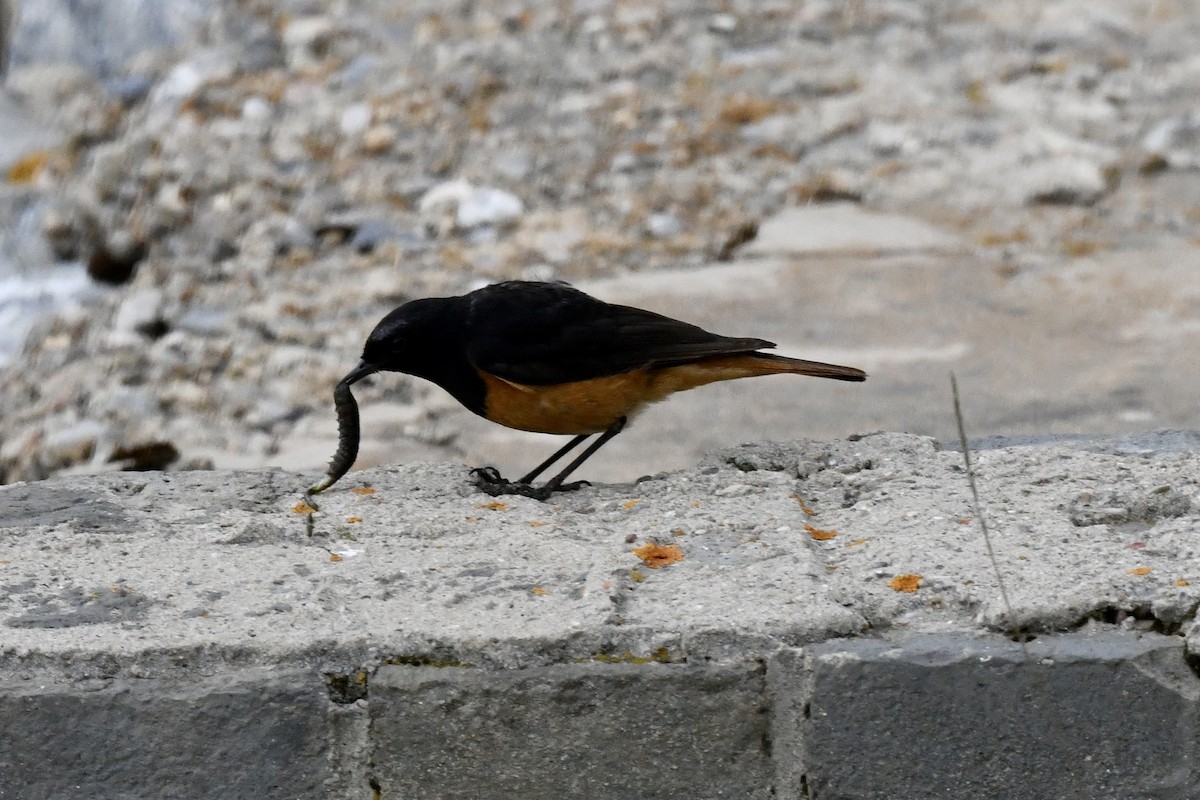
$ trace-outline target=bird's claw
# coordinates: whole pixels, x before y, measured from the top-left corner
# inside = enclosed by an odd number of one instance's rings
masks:
[[[470,471],[470,475],[475,479],[476,484],[482,488],[485,485],[501,485],[510,484],[511,482],[501,476],[496,468],[488,466],[486,467],[475,468]]]
[[[494,467],[483,467],[470,470],[477,488],[490,496],[517,495],[543,501],[547,500],[553,493],[560,491],[576,491],[585,486],[591,486],[589,482],[581,480],[557,485],[534,486],[528,483],[514,482],[502,477]]]

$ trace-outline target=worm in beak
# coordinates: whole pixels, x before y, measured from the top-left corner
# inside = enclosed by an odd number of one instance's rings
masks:
[[[334,404],[338,422],[339,435],[337,449],[329,465],[326,476],[307,490],[308,495],[314,495],[329,488],[348,472],[357,458],[360,436],[360,427],[358,407],[350,388],[352,384],[379,370],[375,365],[363,362],[338,383],[334,391]]]

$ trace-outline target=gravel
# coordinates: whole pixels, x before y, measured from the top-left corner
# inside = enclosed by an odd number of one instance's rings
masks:
[[[791,205],[838,199],[921,216],[957,230],[974,246],[1004,251],[1014,270],[1035,266],[1090,214],[1113,241],[1144,239],[1187,228],[1188,210],[1127,187],[1148,176],[1196,168],[1193,54],[1200,18],[1187,6],[1128,0],[1025,2],[769,2],[624,4],[602,0],[456,3],[222,3],[187,35],[168,25],[162,45],[114,63],[112,47],[82,60],[86,68],[36,58],[35,29],[20,27],[8,87],[41,123],[66,138],[24,183],[45,201],[40,229],[57,255],[92,265],[120,281],[87,305],[45,318],[1,375],[0,482],[37,479],[61,472],[117,469],[104,455],[167,441],[182,454],[171,468],[272,464],[317,468],[304,444],[314,422],[331,418],[331,387],[355,363],[362,340],[377,319],[401,301],[512,278],[591,279],[711,262],[737,232]],[[405,429],[414,442],[453,455],[455,438],[437,423],[447,406],[428,385],[363,386],[364,398],[419,409]],[[129,21],[113,12],[95,38],[121,43]]]

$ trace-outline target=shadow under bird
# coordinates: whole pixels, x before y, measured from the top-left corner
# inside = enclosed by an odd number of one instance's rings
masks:
[[[359,448],[359,415],[350,386],[373,372],[388,371],[410,374],[436,383],[473,413],[510,428],[575,437],[517,482],[506,480],[492,467],[473,470],[477,485],[490,495],[517,494],[546,500],[553,492],[577,488],[586,482],[565,483],[565,479],[602,446],[619,433],[642,408],[677,392],[718,381],[773,374],[793,374],[862,382],[867,375],[859,369],[759,352],[776,345],[763,339],[719,336],[691,324],[638,308],[607,303],[561,283],[513,281],[491,285],[461,296],[420,299],[399,306],[380,321],[365,343],[361,364],[338,383],[334,393],[340,441],[325,478],[308,490],[311,495],[329,488],[351,468]],[[536,488],[531,482],[594,434],[598,437],[551,479]]]

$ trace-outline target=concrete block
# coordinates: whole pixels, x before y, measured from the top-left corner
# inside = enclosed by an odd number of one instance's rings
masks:
[[[59,800],[70,797],[127,800],[151,798],[326,798],[330,771],[327,755],[331,704],[325,696],[323,680],[313,673],[277,673],[255,670],[185,684],[160,680],[114,680],[90,692],[79,684],[61,690],[45,686],[0,686],[0,798],[7,800]]]
[[[455,668],[382,667],[370,687],[371,742],[375,775],[384,797],[481,798],[484,786],[489,800],[584,797],[590,800],[642,798],[762,798],[770,795],[771,772],[767,698],[764,693],[764,671],[759,664],[712,666],[587,663],[498,672]]]
[[[856,800],[908,798],[1038,800],[1053,798],[1087,800],[1162,800],[1200,797],[1197,775],[1197,706],[1200,684],[1185,663],[1182,639],[1154,634],[1108,632],[1096,636],[1072,634],[1040,638],[1028,646],[1029,660],[1019,645],[1004,639],[971,639],[958,635],[925,635],[896,645],[868,640],[827,642],[813,646],[805,656],[809,674],[790,672],[801,696],[808,699],[797,716],[800,770],[792,764],[792,782],[778,796],[834,800]],[[789,669],[787,660],[776,660],[778,667]]]

